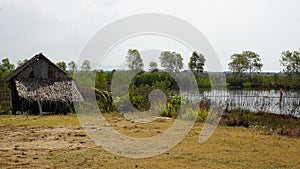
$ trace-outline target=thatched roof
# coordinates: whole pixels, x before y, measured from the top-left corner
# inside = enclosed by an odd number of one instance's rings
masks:
[[[77,90],[75,82],[71,80],[67,81],[52,81],[48,79],[19,79],[15,79],[16,88],[19,96],[27,100],[32,101],[59,101],[68,102],[79,101],[83,101],[83,98],[78,90]]]
[[[0,85],[2,85],[12,79],[18,75],[28,67],[40,59],[44,59],[47,62],[52,65],[59,71],[64,74],[65,74],[66,77],[71,80],[71,79],[67,74],[66,72],[61,69],[55,64],[52,62],[46,57],[41,53],[40,53],[36,55],[29,60],[25,63],[22,65],[18,67],[1,80]]]
[[[79,101],[83,101],[83,97],[78,90],[75,83],[72,79],[66,72],[61,69],[42,54],[40,53],[33,57],[28,61],[11,72],[0,82],[0,85],[6,82],[10,81],[15,83],[17,92],[19,97],[23,98],[30,101],[55,101],[53,102],[59,101],[66,102]],[[52,65],[52,68],[58,73],[62,75],[57,78],[30,78],[19,76],[21,73],[31,66],[36,62],[40,60],[40,59],[44,60],[48,65]]]

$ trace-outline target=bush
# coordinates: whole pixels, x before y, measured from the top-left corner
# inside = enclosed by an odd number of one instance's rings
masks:
[[[241,126],[248,127],[255,121],[253,112],[252,112],[248,109],[236,109],[238,110],[234,110],[227,115],[223,116],[223,120],[225,116],[226,118],[226,122],[224,123],[228,126]]]
[[[254,120],[254,116],[252,112],[248,109],[242,109],[240,112],[240,116],[239,114],[240,118],[250,121],[253,121]]]
[[[181,96],[174,96],[176,97],[171,97],[169,102],[167,104],[165,110],[162,114],[162,116],[166,117],[170,117],[175,118],[177,117],[179,112],[181,108],[182,98]]]
[[[197,110],[191,108],[187,110],[185,114],[183,114],[182,118],[183,120],[187,120],[199,122],[203,122],[207,119],[208,113],[208,111],[200,111],[199,109]]]
[[[243,85],[244,88],[250,88],[251,87],[251,83],[249,82],[244,82]]]
[[[131,97],[131,101],[132,105],[140,111],[145,111],[149,109],[150,105],[149,100],[148,102],[148,97],[147,97],[140,95],[136,95],[138,96],[133,96]]]
[[[211,82],[209,77],[205,77],[201,76],[197,79],[197,83],[199,87],[211,87]]]

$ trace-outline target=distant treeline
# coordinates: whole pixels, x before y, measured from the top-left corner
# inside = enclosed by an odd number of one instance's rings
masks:
[[[263,66],[260,55],[252,51],[244,51],[240,53],[235,53],[230,56],[230,61],[228,64],[230,72],[225,72],[226,76],[226,86],[234,88],[250,88],[248,87],[257,88],[300,88],[300,51],[291,51],[287,50],[282,52],[282,57],[278,62],[283,68],[281,73],[262,74],[261,70]],[[153,85],[157,82],[162,83],[163,87],[170,87],[174,89],[176,85],[168,73],[177,73],[182,72],[183,66],[183,59],[179,53],[168,51],[162,51],[159,57],[161,67],[166,73],[159,73],[158,68],[158,64],[153,60],[149,62],[149,71],[144,71],[144,65],[142,57],[137,49],[129,49],[125,57],[127,64],[129,70],[136,70],[140,72],[135,79],[134,85],[141,87],[148,85]],[[198,52],[194,51],[191,55],[188,65],[189,69],[194,73],[197,83],[199,87],[210,87],[210,81],[205,65],[206,60],[204,55]],[[79,67],[73,60],[66,64],[63,60],[56,63],[58,67],[67,72],[71,77],[73,72],[78,70],[83,71],[92,71],[91,62],[85,59]],[[11,71],[15,69],[15,65],[11,63],[8,58],[3,58],[0,64],[0,80],[4,77]],[[104,86],[109,85],[109,81],[112,76],[113,71],[106,72],[98,71],[97,74],[102,74],[98,76],[104,77],[96,80],[96,87],[98,83]],[[19,67],[29,60],[25,59],[17,62]]]
[[[118,97],[112,96],[111,91],[112,82],[115,71],[92,70],[90,61],[84,59],[79,69],[77,64],[73,60],[67,64],[63,61],[57,62],[56,65],[61,69],[69,74],[76,81],[78,86],[94,87],[98,105],[102,112],[111,112],[116,110],[116,103],[120,106],[126,105],[126,100],[130,99],[133,106],[141,111],[148,110],[150,106],[149,95],[154,89],[159,89],[165,93],[167,97],[167,104],[163,116],[176,117],[178,109],[183,101],[181,96],[177,95],[179,88],[177,83],[171,74],[182,73],[181,80],[185,80],[185,84],[190,84],[196,81],[198,88],[211,88],[211,83],[209,73],[204,69],[206,59],[201,53],[193,52],[188,65],[190,70],[194,75],[195,79],[192,79],[188,76],[184,77],[185,71],[182,71],[183,67],[183,60],[180,54],[172,51],[166,51],[162,52],[159,58],[163,71],[158,69],[158,64],[153,60],[149,63],[150,71],[144,71],[144,64],[139,52],[137,49],[129,49],[126,58],[128,69],[132,71],[138,72],[130,82],[129,91],[129,95],[126,95]],[[250,51],[245,51],[239,54],[233,54],[231,57],[231,62],[228,64],[231,72],[224,72],[226,76],[226,84],[220,84],[232,88],[287,88],[300,89],[300,54],[297,50],[292,52],[288,51],[283,52],[280,62],[283,67],[282,73],[262,74],[261,71],[262,65],[260,57],[257,53]],[[16,68],[10,63],[9,58],[4,58],[0,64],[0,77],[1,79]],[[18,66],[24,65],[28,60],[18,61]],[[130,71],[124,70],[125,74]],[[82,85],[80,83],[86,83]],[[128,78],[124,76],[123,78]]]

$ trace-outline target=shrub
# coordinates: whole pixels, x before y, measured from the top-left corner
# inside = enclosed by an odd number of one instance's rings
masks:
[[[132,105],[138,109],[140,110],[138,111],[146,111],[148,108],[149,110],[150,104],[147,97],[140,95],[136,95],[138,96],[133,96],[131,97],[131,101]]]
[[[251,87],[251,83],[249,82],[245,82],[242,84],[244,88],[250,88]]]
[[[182,98],[181,96],[173,96],[175,97],[171,97],[169,102],[167,104],[165,110],[162,114],[162,116],[167,117],[171,117],[175,118],[177,117],[179,112],[181,108]]]
[[[182,115],[182,119],[187,120],[189,120],[194,121],[194,120],[198,122],[204,122],[207,118],[209,111],[201,111],[198,109],[196,110],[192,108],[188,108],[190,109],[187,109],[185,113]]]

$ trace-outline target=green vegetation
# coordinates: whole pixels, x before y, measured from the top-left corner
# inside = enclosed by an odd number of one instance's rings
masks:
[[[127,65],[130,70],[140,71],[144,69],[143,68],[144,66],[143,61],[139,52],[137,49],[129,49],[126,57]]]
[[[56,65],[61,69],[65,71],[66,71],[67,66],[65,62],[63,61],[59,61],[61,62],[57,62]]]
[[[220,124],[230,126],[238,126],[251,127],[265,130],[270,133],[274,133],[274,132],[281,135],[286,135],[292,137],[300,137],[300,119],[286,115],[279,115],[270,113],[262,112],[250,112],[250,110],[246,109],[238,109],[228,112],[224,112],[223,117],[223,118],[220,123]]]
[[[151,72],[155,71],[156,69],[157,71],[158,65],[155,61],[151,60],[153,61],[150,61],[149,65],[150,69]]]
[[[234,75],[234,79],[235,79],[241,76],[243,73],[248,71],[249,73],[249,82],[251,82],[251,76],[253,72],[259,72],[261,69],[263,65],[261,62],[260,56],[256,53],[251,51],[244,51],[240,54],[233,54],[231,57],[231,61],[228,65],[230,69],[233,73]]]
[[[129,69],[141,71],[130,81],[129,99],[138,110],[143,111],[148,110],[150,106],[148,95],[155,89],[159,89],[163,91],[167,97],[168,102],[165,111],[162,115],[170,117],[175,117],[177,112],[170,112],[177,110],[177,102],[174,101],[174,98],[181,98],[175,94],[179,91],[178,85],[169,72],[178,73],[183,67],[183,59],[179,53],[168,51],[163,51],[159,57],[161,65],[167,72],[162,72],[157,69],[158,65],[154,60],[149,63],[151,72],[142,71],[144,64],[138,49],[129,49],[125,58]],[[285,88],[300,89],[300,67],[300,51],[287,51],[282,52],[282,58],[280,62],[283,67],[283,73],[260,74],[260,71],[263,65],[261,61],[260,55],[252,51],[244,51],[240,53],[233,54],[228,65],[232,72],[226,75],[226,85],[230,88],[266,88],[270,89],[279,88]],[[89,71],[92,69],[90,61],[84,60],[80,66],[81,70],[74,75],[71,74],[78,68],[74,60],[68,63],[68,69],[67,73],[75,79],[79,86],[83,86],[89,88],[93,87],[97,98],[98,104],[102,112],[108,112],[115,111],[115,106],[110,92],[111,88],[112,79],[115,71],[104,72],[103,70],[97,71]],[[205,56],[195,51],[191,55],[188,65],[190,69],[195,75],[196,81],[199,89],[211,88],[211,82],[209,77],[209,73],[205,72]],[[0,65],[0,80],[16,67],[10,63],[9,58],[4,58]],[[60,68],[66,71],[67,65],[64,61],[56,63]],[[121,104],[127,98],[117,98],[116,101]],[[193,82],[188,78],[183,76],[182,80],[186,82]],[[19,61],[18,66],[25,63],[29,60],[25,59],[23,61]],[[121,80],[126,77],[121,77]],[[1,109],[4,109],[3,104]]]
[[[179,72],[183,67],[183,59],[179,53],[169,51],[166,51],[162,52],[159,58],[161,63],[161,66],[166,69],[167,72]]]
[[[188,64],[188,65],[191,71],[192,71],[198,75],[198,73],[202,73],[204,71],[204,67],[206,59],[205,58],[203,54],[199,53],[198,54],[195,50],[192,54],[191,58],[190,56],[190,60]]]
[[[90,71],[91,69],[90,61],[86,60],[84,60],[81,66],[81,69],[86,71]]]
[[[284,68],[283,70],[288,76],[297,77],[299,78],[300,74],[300,51],[291,51],[287,50],[287,51],[282,52],[282,59],[280,61],[281,65],[285,67]]]

